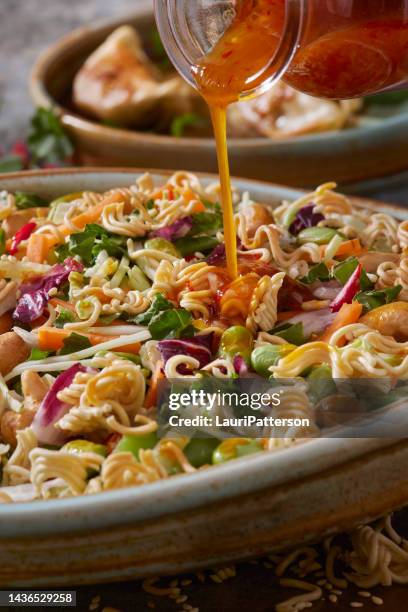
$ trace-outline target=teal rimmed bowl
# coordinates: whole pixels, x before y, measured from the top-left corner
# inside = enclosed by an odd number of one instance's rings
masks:
[[[91,496],[22,504],[0,505],[0,587],[71,585],[175,573],[252,557],[315,539],[323,534],[344,530],[408,503],[408,481],[405,474],[408,457],[408,441],[367,439],[317,439],[280,452],[251,456],[190,475],[178,476],[141,487],[124,489]],[[111,188],[131,184],[140,170],[69,169],[10,174],[0,176],[0,189],[30,191],[49,197],[86,189],[102,191]],[[260,201],[274,203],[299,196],[299,192],[284,187],[240,179],[233,182],[242,191],[248,190]],[[391,210],[386,205],[363,202],[374,210]],[[391,207],[392,213],[404,215],[399,207]],[[167,173],[156,173],[154,177],[161,181]],[[201,175],[205,182],[216,177]]]

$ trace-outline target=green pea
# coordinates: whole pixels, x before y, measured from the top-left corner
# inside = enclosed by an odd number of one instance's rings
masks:
[[[80,455],[82,453],[95,453],[101,455],[102,457],[106,457],[108,453],[106,446],[101,444],[96,444],[87,440],[78,439],[80,440],[73,440],[65,444],[62,449],[67,452]],[[89,468],[87,471],[88,478],[92,478],[99,472]]]
[[[220,442],[213,438],[193,438],[184,449],[184,453],[189,461],[194,467],[198,468],[204,465],[211,464],[213,452]]]
[[[337,388],[332,376],[332,370],[330,366],[326,364],[319,365],[321,366],[313,368],[307,378],[309,391],[315,402],[317,402],[321,399],[337,392]]]
[[[130,361],[135,364],[137,365],[141,365],[141,360],[140,356],[135,354],[123,352],[114,351],[114,354],[118,356],[120,358]]]
[[[237,446],[236,453],[237,458],[243,457],[248,455],[257,453],[262,451],[263,448],[258,440],[252,439],[253,440],[248,440],[246,444]]]
[[[286,356],[294,350],[297,346],[290,344],[272,345],[268,344],[257,348],[251,353],[251,364],[253,369],[260,375],[267,378],[271,375],[269,367],[276,365],[280,359]]]
[[[68,452],[75,454],[88,453],[96,453],[106,457],[108,453],[107,452],[107,447],[102,444],[96,444],[87,440],[77,439],[79,440],[73,440],[67,443],[63,446],[62,450]]]
[[[144,247],[147,249],[151,249],[158,250],[176,257],[180,257],[180,254],[176,247],[169,241],[163,238],[157,237],[158,238],[153,238],[146,241]]]
[[[151,449],[155,447],[158,441],[157,433],[153,432],[153,433],[146,434],[141,436],[133,435],[124,435],[117,445],[114,452],[128,452],[132,453],[137,460],[139,460],[139,451],[142,450]]]
[[[237,325],[229,328],[223,333],[221,337],[219,351],[222,356],[228,356],[232,357],[238,355],[249,361],[253,343],[253,335],[247,328]]]
[[[182,473],[182,469],[179,462],[176,458],[173,453],[168,451],[165,439],[163,442],[156,447],[153,452],[156,457],[169,476],[170,476]],[[172,442],[179,446],[176,440],[172,440]]]
[[[237,458],[262,451],[262,445],[256,440],[240,438],[241,439],[232,439],[224,440],[214,451],[212,457],[212,464],[221,464]]]
[[[337,231],[334,229],[326,227],[311,227],[305,229],[300,232],[298,236],[298,240],[300,244],[304,244],[310,242],[320,245],[328,244],[332,240],[334,236],[339,235]]]
[[[313,369],[308,377],[309,381],[325,379],[332,379],[332,371],[331,367],[327,364],[323,364],[319,366],[314,368]]]

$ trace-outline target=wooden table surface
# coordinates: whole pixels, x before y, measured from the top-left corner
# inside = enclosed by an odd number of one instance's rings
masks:
[[[205,571],[206,579],[203,583],[195,576],[178,576],[179,581],[192,579],[191,585],[181,587],[183,592],[189,597],[186,603],[199,608],[200,612],[274,612],[277,603],[300,592],[281,588],[272,568],[265,567],[264,560],[236,564],[236,577],[227,580],[221,584],[214,583],[210,577],[211,571]],[[94,597],[101,596],[99,610],[114,608],[123,612],[139,612],[153,610],[157,612],[179,611],[183,607],[166,597],[153,597],[144,591],[140,582],[128,582],[115,584],[77,588],[77,599],[80,611],[87,610]],[[390,587],[377,587],[368,591],[384,600],[384,604],[380,607],[358,595],[359,589],[351,586],[334,605],[327,598],[329,591],[325,591],[324,598],[310,608],[311,612],[349,612],[354,609],[350,607],[350,602],[359,601],[365,603],[362,612],[377,610],[384,612],[406,612],[408,608],[408,587],[403,585],[394,585]],[[408,508],[395,514],[393,524],[401,535],[408,537]],[[162,579],[157,585],[168,586],[175,577]]]
[[[0,143],[4,148],[25,135],[28,120],[33,111],[27,90],[27,81],[30,69],[39,52],[56,39],[79,25],[91,23],[95,20],[132,11],[149,0],[44,0],[0,0],[0,21],[3,25],[0,38]],[[279,587],[272,571],[261,563],[247,563],[237,566],[237,576],[221,584],[215,584],[209,577],[204,584],[195,578],[191,585],[182,588],[188,596],[188,603],[199,608],[201,612],[273,612],[275,604],[293,593]],[[159,612],[180,610],[183,606],[168,599],[149,596],[143,590],[139,581],[118,584],[82,587],[77,588],[78,610],[88,610],[92,599],[99,595],[101,599],[99,610],[110,607],[126,612],[155,610]],[[403,586],[394,586],[388,589],[379,588],[372,591],[384,599],[384,606],[379,608],[373,604],[365,604],[363,610],[381,609],[385,612],[405,612],[408,608],[408,589]],[[330,604],[326,598],[312,607],[315,612],[330,610],[340,612],[350,611],[349,602],[362,599],[354,591],[343,596],[337,604]],[[408,204],[408,184],[399,184],[393,189],[379,187],[377,195],[380,199]],[[408,510],[398,513],[398,523],[408,537]],[[162,582],[167,585],[171,578]]]

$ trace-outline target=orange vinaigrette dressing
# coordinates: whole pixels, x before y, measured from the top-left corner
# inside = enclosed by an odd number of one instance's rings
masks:
[[[237,279],[238,273],[236,238],[228,157],[226,117],[227,106],[240,98],[242,92],[247,89],[250,80],[250,87],[255,87],[274,73],[274,67],[270,66],[266,75],[262,68],[270,62],[271,50],[277,46],[279,39],[276,32],[283,29],[284,3],[280,0],[249,0],[242,4],[232,24],[211,52],[206,56],[192,69],[199,91],[207,102],[210,108],[216,143],[218,164],[220,177],[224,233],[228,274],[231,280]],[[251,78],[259,73],[259,78]]]
[[[216,143],[218,164],[220,177],[222,210],[223,212],[223,222],[227,267],[227,272],[232,281],[238,276],[238,269],[236,239],[236,235],[232,197],[227,143],[226,124],[226,108],[214,106],[210,106],[211,115]]]

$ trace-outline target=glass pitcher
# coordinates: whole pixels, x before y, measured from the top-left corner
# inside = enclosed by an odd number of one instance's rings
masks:
[[[155,11],[158,28],[167,51],[176,68],[191,85],[199,88],[207,101],[223,105],[261,93],[281,77],[290,85],[308,94],[335,99],[352,98],[406,86],[408,81],[408,0],[155,0]]]

